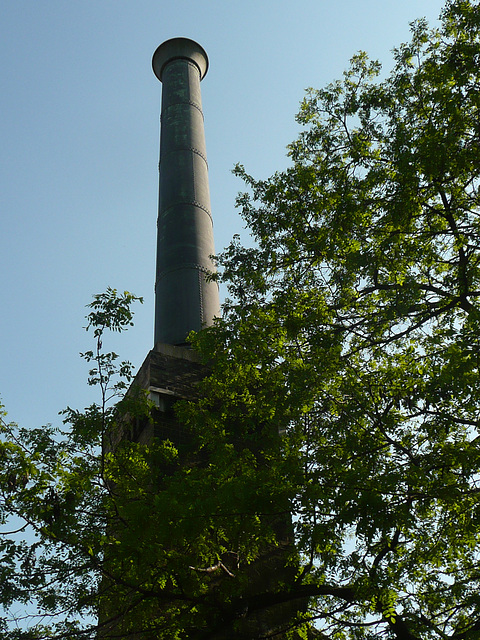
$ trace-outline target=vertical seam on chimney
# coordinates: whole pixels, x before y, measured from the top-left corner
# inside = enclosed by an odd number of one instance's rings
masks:
[[[198,269],[197,274],[198,272],[199,288],[199,299],[200,321],[202,325],[204,322],[204,315],[203,292],[203,280],[205,276],[203,275],[202,270],[203,269]]]

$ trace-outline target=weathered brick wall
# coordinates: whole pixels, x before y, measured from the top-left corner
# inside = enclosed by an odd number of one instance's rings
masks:
[[[249,565],[243,565],[235,569],[236,579],[248,582],[244,600],[245,610],[226,612],[223,620],[217,618],[209,636],[212,640],[250,640],[255,638],[275,636],[276,640],[286,640],[287,635],[280,630],[288,626],[306,607],[306,600],[294,601],[274,605],[265,603],[262,607],[262,599],[278,588],[285,588],[295,580],[297,568],[292,556],[294,545],[292,522],[286,504],[284,513],[272,514],[271,525],[277,536],[277,544],[265,548],[258,559]],[[151,419],[134,419],[127,424],[123,432],[123,437],[148,445],[154,437],[160,440],[169,440],[177,446],[186,464],[203,464],[196,453],[192,459],[189,445],[192,436],[177,419],[174,408],[175,402],[181,399],[196,399],[198,382],[208,374],[209,368],[201,362],[197,353],[189,348],[160,344],[148,354],[132,384],[129,393],[135,393],[135,389],[146,390],[156,405],[151,414]],[[105,635],[122,635],[123,623],[120,619]],[[218,589],[226,577],[219,573],[218,581],[212,580],[212,589]],[[154,636],[134,634],[130,640],[154,640]],[[203,632],[199,631],[198,638],[203,637]],[[162,470],[168,474],[168,469]]]
[[[130,438],[141,443],[148,444],[154,436],[161,439],[167,439],[177,444],[184,443],[186,436],[183,427],[177,421],[173,406],[178,399],[192,399],[196,397],[198,382],[208,374],[208,367],[201,362],[197,353],[190,348],[163,344],[158,344],[147,356],[134,379],[128,393],[133,394],[139,389],[147,391],[151,400],[157,405],[152,414],[153,422],[146,419],[142,420],[135,419],[130,426]]]
[[[148,355],[138,372],[132,384],[132,388],[136,386],[144,389],[155,388],[164,390],[182,398],[191,398],[195,393],[195,385],[206,375],[207,367],[200,362],[198,354],[190,348],[163,344],[158,344]]]

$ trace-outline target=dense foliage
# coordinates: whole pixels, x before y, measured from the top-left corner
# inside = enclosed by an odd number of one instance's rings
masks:
[[[193,339],[210,369],[197,401],[176,406],[189,435],[184,441],[155,441],[149,447],[127,440],[113,442],[126,414],[148,420],[149,405],[141,395],[111,410],[107,401],[116,371],[128,380],[129,366],[114,367],[115,354],[101,354],[104,329],[120,330],[131,324],[130,297],[111,292],[95,298],[89,319],[99,348],[84,355],[94,363],[90,382],[101,384],[102,402],[83,413],[67,410],[70,433],[62,438],[47,429],[26,432],[3,425],[0,509],[4,518],[36,531],[35,543],[26,543],[16,534],[2,536],[0,600],[6,605],[36,601],[44,617],[31,632],[5,625],[2,638],[84,637],[98,632],[74,621],[81,614],[100,615],[100,635],[117,638],[136,632],[139,638],[265,638],[283,630],[301,637],[347,640],[473,640],[480,637],[480,479],[479,475],[480,253],[480,6],[476,0],[450,0],[435,31],[419,20],[412,27],[412,41],[395,50],[395,68],[384,81],[378,64],[358,53],[340,81],[320,90],[309,90],[297,117],[304,130],[289,149],[290,167],[267,180],[256,180],[237,167],[249,189],[238,201],[256,245],[245,249],[237,238],[219,258],[223,279],[230,288],[222,319]]]
[[[290,148],[291,168],[260,182],[236,168],[251,189],[238,200],[258,246],[250,250],[235,241],[220,259],[232,299],[218,328],[199,337],[199,345],[216,358],[215,374],[208,382],[205,415],[208,442],[229,444],[237,434],[232,431],[232,416],[242,438],[258,423],[286,430],[279,457],[273,456],[271,484],[288,499],[294,519],[295,537],[302,559],[297,581],[290,591],[311,593],[309,611],[326,638],[480,638],[480,479],[479,475],[480,233],[480,8],[478,2],[460,1],[447,3],[439,31],[430,31],[423,20],[413,24],[411,42],[395,50],[396,67],[385,81],[378,81],[379,66],[358,53],[342,80],[322,90],[309,90],[297,118],[304,130]],[[250,492],[256,492],[254,473]]]

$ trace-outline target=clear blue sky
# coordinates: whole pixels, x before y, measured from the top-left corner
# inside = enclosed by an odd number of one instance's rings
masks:
[[[339,77],[352,55],[360,48],[383,62],[385,71],[391,67],[391,47],[409,39],[409,22],[424,15],[433,25],[444,3],[439,0],[295,0],[244,0],[238,3],[227,0],[3,0],[0,28],[0,268],[1,293],[0,324],[0,395],[12,419],[27,427],[60,422],[57,413],[67,405],[80,409],[98,398],[85,384],[87,368],[77,354],[92,347],[91,336],[83,331],[85,307],[93,295],[111,286],[145,296],[145,304],[138,310],[135,327],[127,335],[108,344],[139,367],[153,342],[153,297],[157,195],[160,86],[149,66],[153,50],[166,39],[182,35],[197,40],[208,52],[211,66],[202,86],[217,251],[243,226],[233,204],[242,184],[230,174],[234,164],[241,161],[255,177],[265,177],[286,165],[285,147],[296,136],[295,114],[306,87],[320,87]]]

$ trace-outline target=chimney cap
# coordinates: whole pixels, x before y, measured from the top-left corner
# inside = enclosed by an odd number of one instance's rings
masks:
[[[170,61],[177,59],[188,59],[195,63],[200,72],[200,79],[203,79],[207,72],[209,64],[207,55],[204,49],[197,43],[190,39],[182,37],[176,37],[163,42],[154,52],[152,60],[152,67],[155,75],[161,82],[163,70]]]

